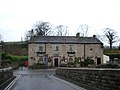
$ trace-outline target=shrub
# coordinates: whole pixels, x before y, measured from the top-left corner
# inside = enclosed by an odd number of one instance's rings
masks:
[[[12,61],[24,61],[28,60],[28,56],[20,56],[10,55],[6,55],[5,59],[8,60],[8,59]]]
[[[31,69],[43,69],[47,68],[45,64],[38,63],[36,64],[35,64],[29,67]]]
[[[120,54],[107,54],[110,58],[111,59],[117,58],[120,59]]]
[[[3,51],[1,54],[1,59],[4,60],[5,60],[6,55]]]
[[[74,65],[74,62],[69,62],[66,64],[70,65]]]
[[[67,63],[68,67],[75,67],[75,66],[74,62],[69,62]]]
[[[25,61],[29,60],[28,59],[28,56],[20,56],[12,55],[3,53],[1,54],[2,56],[2,60],[4,60],[4,62],[7,61],[18,62],[20,66],[23,66]]]
[[[120,66],[116,64],[105,64],[101,65],[95,67],[97,68],[120,68]]]
[[[85,59],[85,60],[80,62],[81,64],[81,66],[88,67],[88,65],[91,65],[89,64],[94,65],[94,63],[95,65],[94,60],[92,60],[88,58],[89,59]]]
[[[66,63],[62,63],[61,62],[60,67],[67,67],[67,64]]]
[[[80,64],[79,60],[80,59],[75,57],[74,65],[75,64]]]

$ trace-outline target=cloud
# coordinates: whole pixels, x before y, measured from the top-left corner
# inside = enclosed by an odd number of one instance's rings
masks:
[[[5,41],[18,40],[20,40],[21,37],[24,37],[24,33],[26,30],[30,30],[35,22],[39,20],[47,21],[53,23],[53,25],[57,25],[62,24],[68,26],[68,28],[73,35],[75,35],[76,32],[79,25],[83,24],[87,24],[93,28],[95,28],[96,29],[91,29],[92,34],[99,33],[102,27],[103,28],[109,27],[119,31],[118,29],[120,28],[119,24],[120,22],[120,15],[119,11],[120,5],[120,1],[118,0],[0,0],[0,28],[2,29],[1,32],[5,33],[3,37],[5,38]],[[19,35],[15,36],[19,33]],[[8,38],[11,37],[13,38]]]

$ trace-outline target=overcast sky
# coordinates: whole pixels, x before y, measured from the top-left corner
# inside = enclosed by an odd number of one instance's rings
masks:
[[[24,39],[25,33],[26,31],[30,30],[35,23],[40,20],[49,22],[53,24],[54,26],[61,25],[67,25],[70,33],[70,35],[75,35],[79,26],[80,25],[85,24],[89,25],[90,29],[89,32],[89,36],[95,34],[102,34],[103,31],[101,30],[104,28],[109,28],[114,29],[118,32],[118,36],[120,36],[120,0],[0,0],[0,33],[2,36],[4,41],[20,41],[22,36]]]

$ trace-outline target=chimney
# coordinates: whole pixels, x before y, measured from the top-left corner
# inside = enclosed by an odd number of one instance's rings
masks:
[[[80,33],[77,33],[76,36],[77,37],[79,38],[80,37]]]
[[[96,38],[96,35],[94,35],[92,36]]]

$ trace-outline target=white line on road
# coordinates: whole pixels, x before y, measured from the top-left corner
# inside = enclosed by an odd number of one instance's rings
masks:
[[[22,76],[16,76],[16,78],[3,90],[10,90],[12,87]]]

